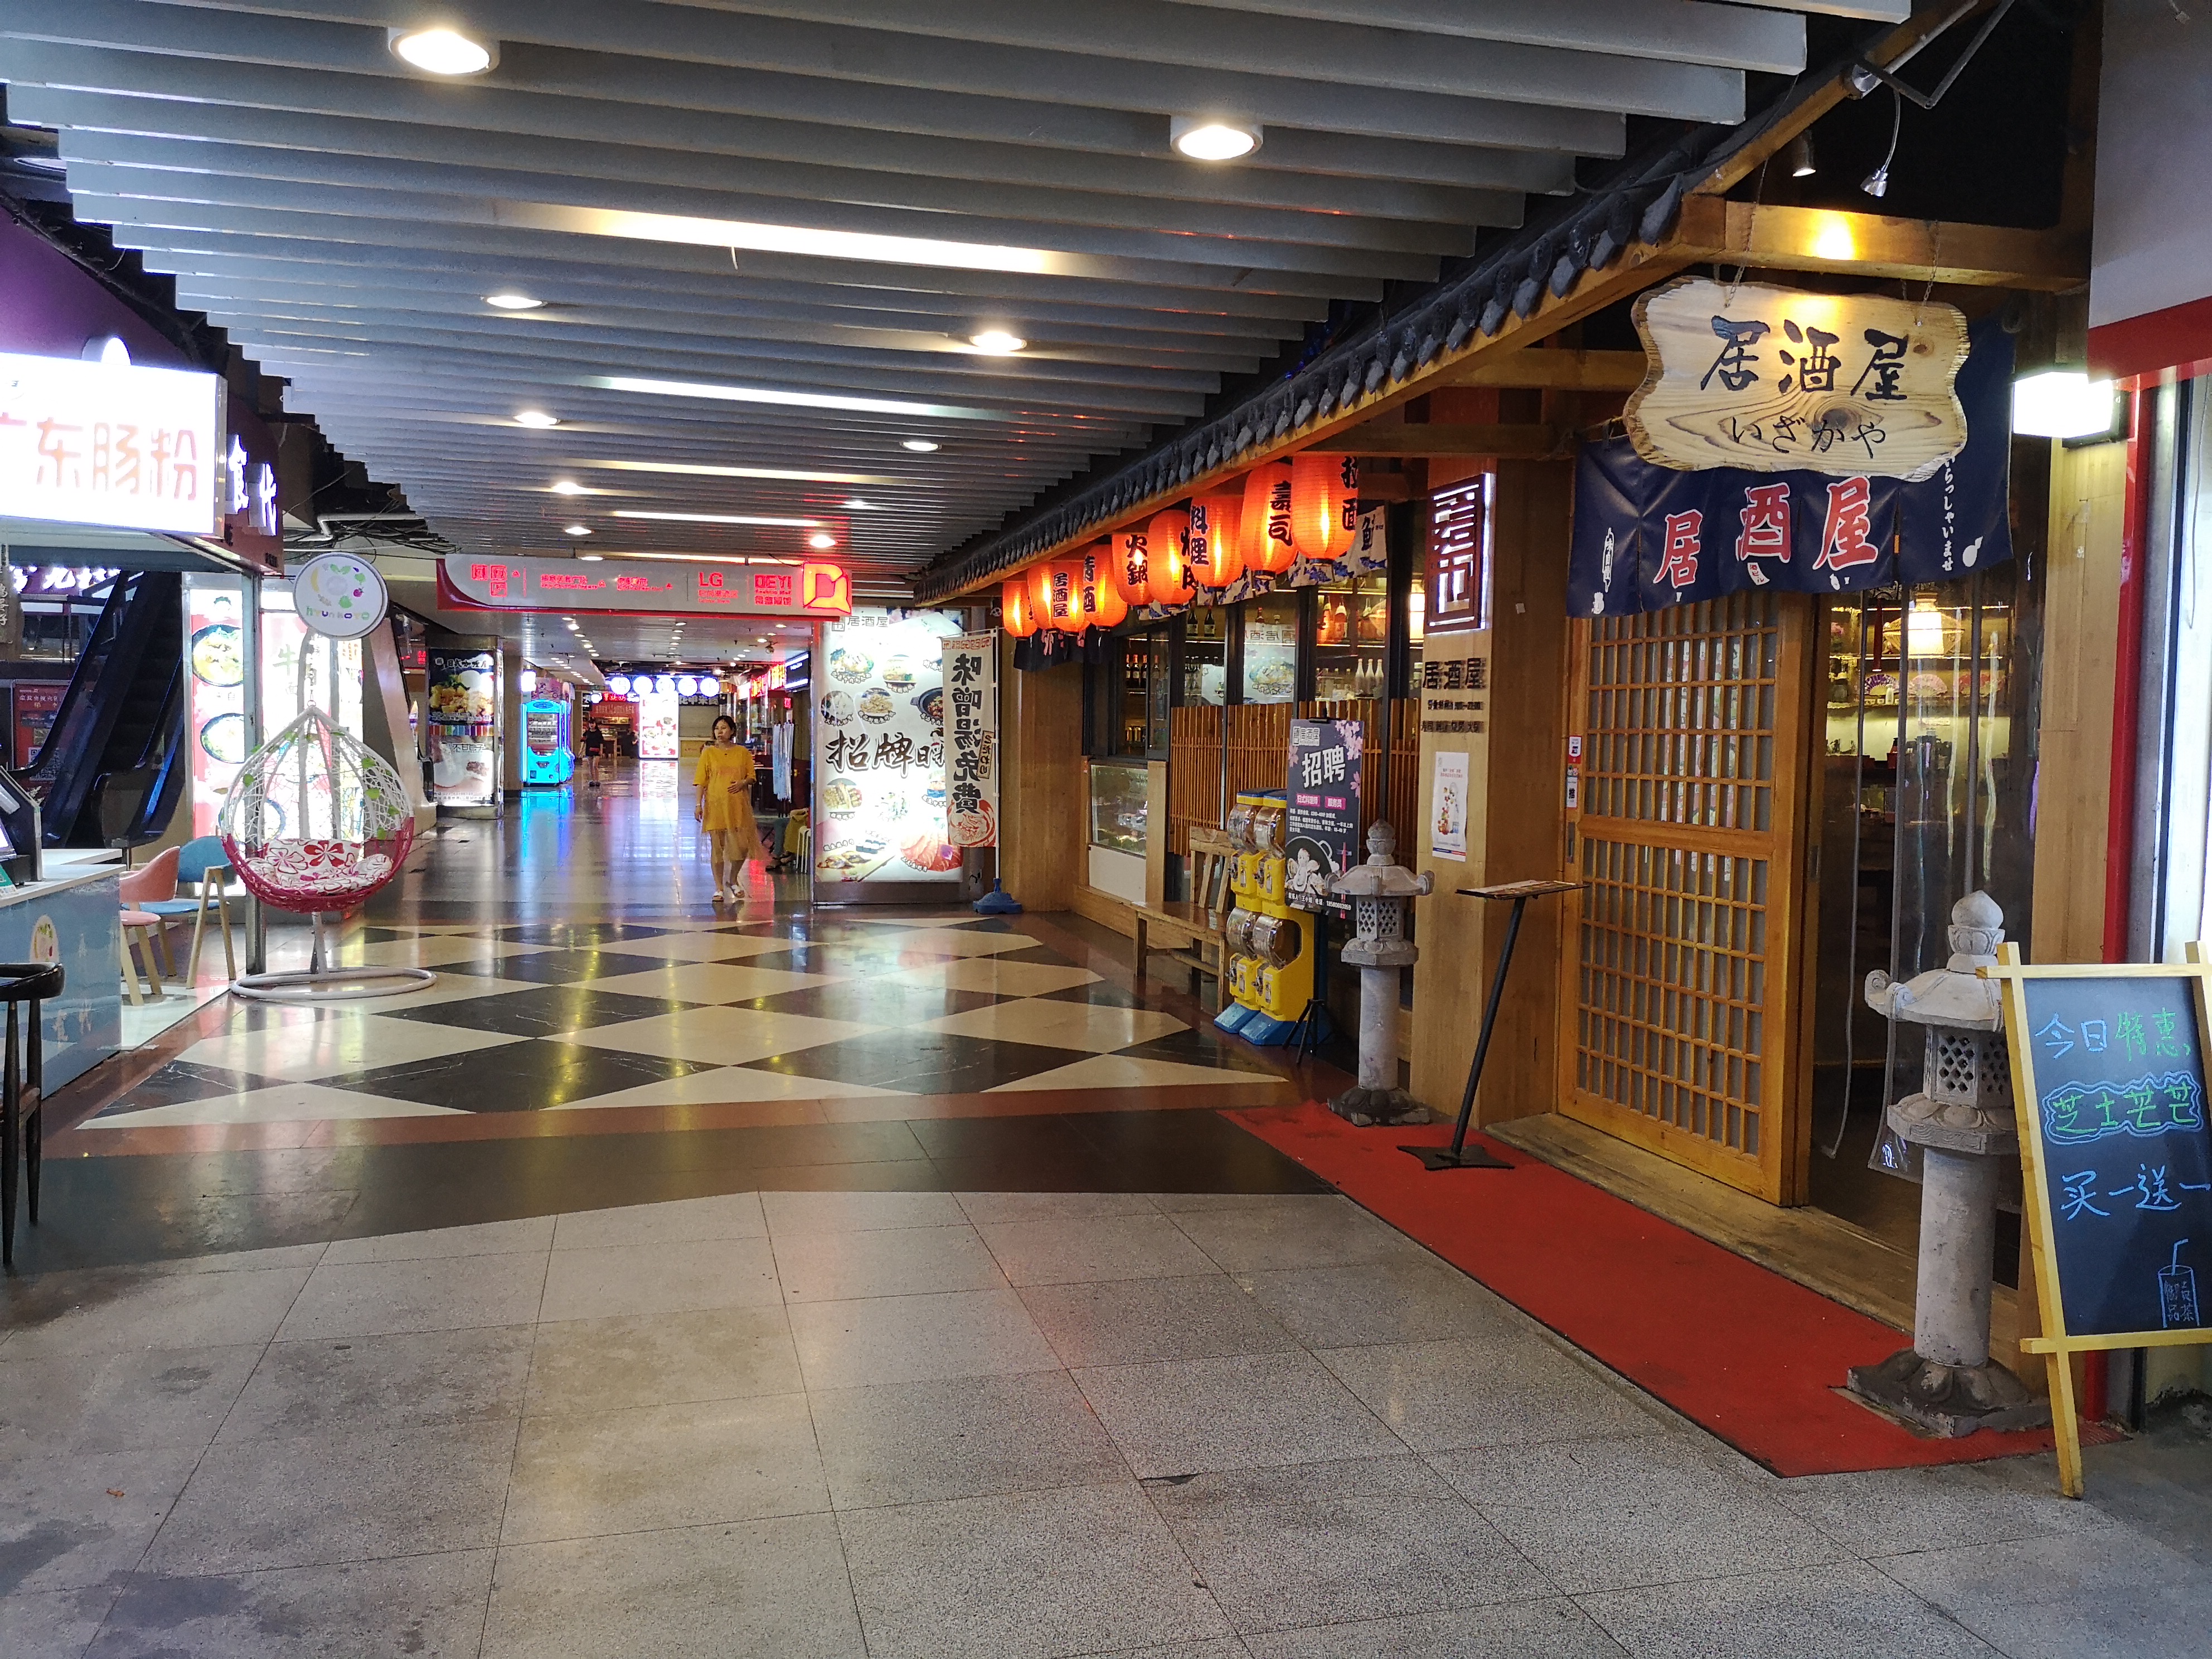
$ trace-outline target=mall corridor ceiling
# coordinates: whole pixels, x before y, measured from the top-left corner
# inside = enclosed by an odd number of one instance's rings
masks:
[[[1577,159],[1620,155],[1631,115],[1732,123],[1744,117],[1747,75],[1802,70],[1808,10],[1899,20],[1907,0],[1829,0],[1789,9],[1706,0],[468,0],[438,7],[406,0],[10,0],[0,12],[0,68],[10,122],[55,129],[77,216],[105,225],[292,390],[289,398],[464,550],[663,550],[792,556],[830,541],[866,580],[914,570],[1086,465],[1191,420],[1223,384],[1276,362],[1339,301],[1365,303],[1472,252],[1478,229],[1520,223],[1529,196],[1570,191]],[[1259,145],[1234,161],[1189,160],[1170,132],[1212,124],[1187,144]]]

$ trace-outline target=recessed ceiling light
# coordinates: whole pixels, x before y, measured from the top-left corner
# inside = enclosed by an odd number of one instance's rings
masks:
[[[1263,134],[1258,123],[1233,118],[1176,116],[1170,120],[1170,143],[1184,157],[1204,161],[1224,161],[1246,157],[1261,148]]]
[[[808,546],[818,550],[828,550],[836,546],[836,538],[825,532],[817,532],[807,537]]]
[[[525,410],[515,414],[513,417],[515,423],[534,429],[546,429],[558,427],[562,423],[559,418],[545,411],[536,410]]]
[[[818,519],[790,517],[695,514],[640,510],[617,510],[613,516],[619,518],[660,521],[777,527],[815,528],[822,522]]]
[[[564,533],[573,537],[587,537],[593,533],[588,526],[580,524],[571,524],[564,526]]]
[[[964,406],[921,404],[902,401],[730,385],[677,381],[634,377],[601,377],[592,383],[613,391],[653,395],[682,397],[854,412],[907,415],[957,419],[993,420],[1004,418],[994,411]]]
[[[872,510],[872,504],[865,500],[858,497],[851,497],[842,502],[842,508],[848,511],[866,511]]]
[[[532,310],[542,307],[545,302],[529,295],[512,290],[503,290],[483,296],[486,304],[501,311],[518,312]]]
[[[394,27],[387,30],[387,48],[406,64],[429,73],[443,76],[464,76],[482,73],[498,63],[497,41],[465,33],[448,25],[417,28]]]
[[[604,556],[595,553],[580,553],[576,556],[580,560],[586,562],[603,562]]]
[[[987,329],[970,335],[969,343],[979,353],[994,356],[1013,355],[1025,349],[1028,343],[1025,338],[1003,329]]]
[[[550,487],[551,493],[566,496],[578,496],[591,493],[586,487],[571,479],[556,480]]]
[[[936,441],[921,439],[902,440],[902,447],[911,453],[936,453],[941,447]]]

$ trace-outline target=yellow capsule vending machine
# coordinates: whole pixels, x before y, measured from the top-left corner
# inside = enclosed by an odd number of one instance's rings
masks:
[[[1230,815],[1229,833],[1239,849],[1231,884],[1237,900],[1226,925],[1226,988],[1230,1000],[1215,1019],[1216,1026],[1263,1047],[1287,1042],[1312,994],[1314,969],[1312,928],[1285,900],[1285,866],[1283,826],[1286,801],[1281,791],[1239,794]]]

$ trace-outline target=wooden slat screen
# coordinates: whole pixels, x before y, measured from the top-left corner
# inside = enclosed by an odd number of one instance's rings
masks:
[[[1418,795],[1419,699],[1395,699],[1388,704],[1392,732],[1387,804],[1377,801],[1371,781],[1380,767],[1376,733],[1386,705],[1376,700],[1310,701],[1298,704],[1196,706],[1175,708],[1170,714],[1170,850],[1188,857],[1192,827],[1220,827],[1224,728],[1227,729],[1228,800],[1242,791],[1284,789],[1287,779],[1290,720],[1297,718],[1361,720],[1364,729],[1364,775],[1370,781],[1363,806],[1360,856],[1364,856],[1364,832],[1381,809],[1400,830],[1401,847],[1407,845]]]
[[[1170,714],[1170,851],[1187,858],[1190,852],[1189,832],[1193,827],[1218,827],[1221,822],[1222,707],[1203,705],[1174,708]]]

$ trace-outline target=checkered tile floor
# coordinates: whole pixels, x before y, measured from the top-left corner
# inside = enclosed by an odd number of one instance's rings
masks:
[[[1152,1009],[1001,921],[956,915],[890,921],[786,915],[757,922],[592,922],[364,929],[346,942],[346,961],[428,966],[440,976],[429,990],[332,1008],[237,1006],[222,1034],[202,1038],[92,1121],[107,1127],[420,1115],[616,1106],[666,1106],[872,1095],[1209,1085],[1256,1073],[1209,1031]]]

